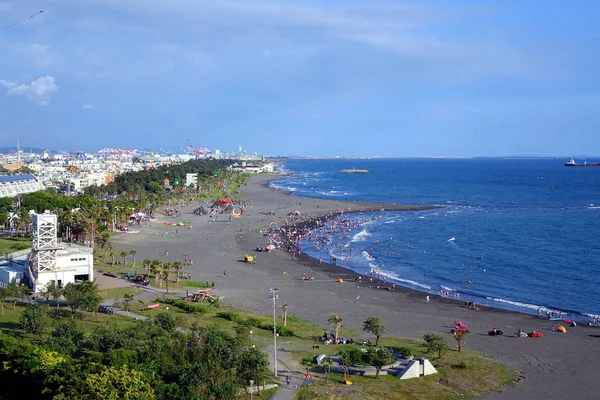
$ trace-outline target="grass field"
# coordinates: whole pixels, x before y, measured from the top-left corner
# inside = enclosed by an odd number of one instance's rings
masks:
[[[453,350],[447,351],[441,359],[436,359],[435,355],[427,354],[424,341],[383,336],[380,341],[381,345],[396,351],[401,347],[408,347],[414,350],[415,358],[428,357],[439,373],[430,376],[408,380],[400,380],[391,376],[382,376],[378,379],[352,375],[348,377],[354,384],[342,385],[342,374],[330,374],[327,384],[324,371],[318,367],[312,368],[313,384],[310,388],[298,391],[296,399],[317,399],[376,400],[383,399],[439,400],[470,399],[500,388],[514,381],[515,373],[501,364],[482,355],[467,349],[460,352]],[[254,315],[245,311],[228,307],[216,307],[206,304],[206,312],[202,314],[187,312],[176,306],[163,304],[158,300],[146,303],[135,302],[131,304],[132,312],[149,317],[165,311],[168,305],[168,312],[176,315],[180,326],[186,328],[216,325],[233,334],[236,322],[217,316],[218,312],[238,320],[255,318],[259,324],[271,325],[272,316]],[[358,345],[322,345],[318,340],[327,326],[321,326],[293,316],[289,316],[287,327],[294,332],[294,336],[278,337],[278,346],[286,349],[294,360],[298,362],[304,357],[313,357],[319,354],[335,355],[340,349]],[[113,321],[119,324],[133,324],[134,320],[123,316],[99,314],[97,320],[95,315],[82,311],[82,321],[86,330],[91,331],[98,325]],[[5,307],[5,315],[0,317],[0,331],[8,331],[25,336],[18,326],[19,315],[26,305],[18,305],[15,311],[10,304]],[[254,328],[250,339],[258,348],[265,348],[271,344],[272,330]],[[339,335],[359,339],[361,335],[349,330],[341,330]],[[133,288],[120,288],[108,293],[118,297],[123,297],[120,291]],[[148,309],[147,304],[161,303],[160,309]],[[65,317],[70,317],[69,309],[61,309],[60,314]],[[281,316],[277,316],[277,325],[281,324]],[[312,348],[319,343],[320,349]],[[295,369],[302,370],[299,365]]]
[[[13,310],[12,304],[5,305],[4,309],[5,315],[0,315],[0,330],[4,333],[10,333],[15,334],[35,340],[40,338],[28,335],[21,331],[19,327],[19,319],[22,312],[26,307],[27,303],[23,304],[17,304],[16,308]],[[97,316],[87,311],[79,312],[81,316],[80,320],[86,332],[90,332],[96,327],[111,322],[124,326],[132,325],[135,320],[127,317],[114,314],[98,314]],[[62,307],[57,311],[56,307],[49,307],[48,310],[54,321],[60,318],[70,318],[71,314],[69,309]]]
[[[0,255],[2,255],[25,249],[31,247],[31,238],[13,237],[5,237],[0,239]]]
[[[143,291],[136,287],[122,287],[120,288],[115,288],[102,290],[101,289],[99,293],[104,300],[108,300],[110,299],[115,300],[123,299],[126,294],[135,296]]]

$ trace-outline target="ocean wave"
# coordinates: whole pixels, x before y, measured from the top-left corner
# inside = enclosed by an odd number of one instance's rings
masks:
[[[361,253],[364,258],[369,261],[373,261],[376,259],[373,256],[366,251],[362,251],[362,253]]]
[[[444,290],[449,291],[453,291],[451,292],[457,291],[456,289],[442,285],[439,286]]]
[[[383,277],[399,282],[430,291],[433,290],[431,286],[409,279],[402,278],[395,273],[396,272],[382,270],[379,268],[372,268],[371,273],[376,273],[379,277]]]
[[[596,314],[584,313],[581,314],[591,318],[595,320],[596,319],[600,317],[600,315]]]
[[[367,230],[362,230],[362,231],[354,235],[351,241],[352,242],[359,242],[367,240],[367,238],[371,236],[371,232],[370,234]]]
[[[548,308],[543,306],[515,301],[507,300],[499,298],[496,298],[486,297],[486,299],[505,304],[508,304],[517,307],[531,309],[536,311],[540,309],[544,312],[549,310]]]

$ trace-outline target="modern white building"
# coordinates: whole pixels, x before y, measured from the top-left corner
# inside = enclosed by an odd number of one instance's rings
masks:
[[[27,274],[34,293],[41,291],[49,282],[53,281],[60,286],[87,280],[93,280],[93,249],[89,247],[57,242],[57,216],[46,211],[42,214],[32,213],[33,232],[32,242],[33,246],[29,259]]]
[[[186,176],[186,181],[185,186],[188,187],[191,185],[195,188],[197,187],[198,178],[198,174],[196,173],[187,173]]]
[[[0,176],[0,198],[7,197],[13,197],[22,194],[34,192],[41,190],[45,188],[42,182],[38,181],[36,176],[29,174]]]

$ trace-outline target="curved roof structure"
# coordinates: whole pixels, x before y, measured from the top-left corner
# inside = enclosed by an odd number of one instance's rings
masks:
[[[27,174],[18,175],[0,176],[0,198],[5,197],[13,197],[22,194],[29,193],[41,190],[45,188],[42,182],[41,182],[33,175]]]

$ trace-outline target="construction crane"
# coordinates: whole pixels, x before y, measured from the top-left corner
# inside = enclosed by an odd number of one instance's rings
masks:
[[[182,149],[182,150],[186,152],[186,154],[192,155],[197,158],[198,158],[205,155],[205,154],[209,152],[209,149],[205,147],[194,147],[190,145],[186,147]]]

